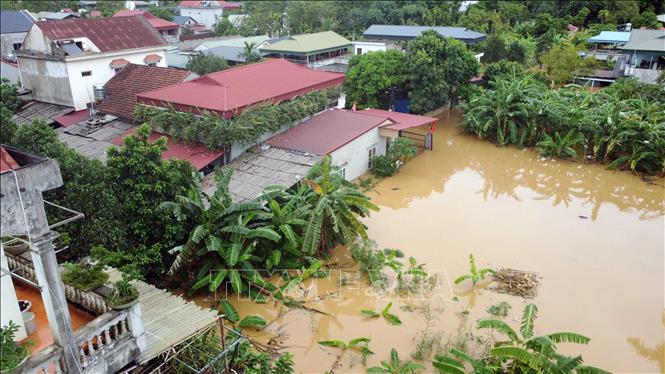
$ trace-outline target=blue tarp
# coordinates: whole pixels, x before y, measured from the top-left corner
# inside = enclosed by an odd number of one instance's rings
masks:
[[[603,31],[601,33],[591,38],[586,40],[590,43],[615,44],[623,44],[627,43],[630,39],[630,32]]]

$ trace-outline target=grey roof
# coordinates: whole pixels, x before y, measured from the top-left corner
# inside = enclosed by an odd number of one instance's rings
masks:
[[[59,12],[41,11],[36,14],[36,15],[39,19],[54,20],[60,20],[70,18],[78,18],[74,13]]]
[[[145,331],[146,347],[145,351],[141,352],[137,361],[142,364],[164,353],[174,346],[187,340],[218,321],[219,317],[216,310],[200,307],[194,303],[174,294],[167,290],[161,289],[142,281],[137,280],[132,282],[137,288],[139,292],[138,302],[141,307],[141,317],[143,321]],[[119,270],[112,268],[105,269],[109,275],[109,283],[117,281],[121,279],[122,274]]]
[[[630,41],[621,47],[622,50],[660,52],[665,54],[665,30],[647,30],[637,29],[630,32]]]
[[[211,54],[224,58],[225,60],[237,62],[245,62],[245,57],[241,54],[246,50],[242,47],[224,46],[220,46],[205,50],[204,53]],[[263,56],[265,54],[260,52],[256,47],[253,51]]]
[[[486,34],[478,32],[462,27],[425,26],[386,25],[371,25],[362,35],[368,39],[408,40],[413,39],[421,35],[424,31],[433,30],[437,32],[444,37],[454,38],[469,43],[480,42],[486,38]]]
[[[191,56],[191,55],[187,54],[175,53],[166,53],[166,62],[168,67],[179,68],[185,70]]]
[[[93,159],[98,159],[105,162],[107,158],[107,152],[110,147],[118,147],[112,143],[113,140],[124,133],[134,125],[119,120],[115,120],[104,125],[95,131],[88,133],[85,130],[85,121],[71,126],[57,129],[59,139],[85,157]]]
[[[314,164],[320,160],[320,156],[314,155],[273,147],[264,149],[259,146],[254,146],[222,168],[222,170],[234,169],[229,188],[232,199],[237,202],[251,199],[260,195],[267,186],[277,185],[291,187],[303,178]],[[215,192],[214,174],[209,174],[204,179],[203,184],[205,192],[211,195]]]
[[[53,118],[72,112],[75,108],[60,105],[36,101],[30,101],[30,102],[22,106],[16,114],[11,119],[18,125],[22,125],[31,123],[35,120],[42,120],[50,124],[54,122]]]
[[[0,13],[0,34],[12,33],[16,33],[27,32],[31,27],[34,21],[34,19],[29,15],[27,11],[20,11],[2,10]]]
[[[196,22],[192,17],[188,16],[183,16],[177,15],[179,16],[174,16],[172,22],[181,25],[185,24],[190,19]]]

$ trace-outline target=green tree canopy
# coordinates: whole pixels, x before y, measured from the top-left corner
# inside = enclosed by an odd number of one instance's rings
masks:
[[[355,56],[350,60],[349,67],[343,88],[347,94],[347,104],[357,103],[360,107],[389,108],[392,91],[403,88],[406,83],[406,54],[396,50],[380,51]]]
[[[226,69],[228,65],[225,59],[210,53],[200,53],[192,57],[191,57],[187,64],[187,69],[199,75],[204,75],[219,71]]]
[[[174,13],[170,8],[153,6],[151,5],[148,9],[148,11],[156,17],[170,21],[172,21],[175,14]]]
[[[501,37],[497,34],[493,34],[489,36],[485,42],[485,46],[483,50],[484,54],[481,60],[485,63],[492,63],[497,62],[505,57],[506,53],[506,48],[505,43]]]
[[[223,36],[236,35],[239,33],[236,27],[226,17],[222,17],[214,26],[213,31],[216,36]]]
[[[423,113],[433,110],[447,102],[450,98],[478,72],[479,65],[474,56],[462,42],[456,40],[443,37],[435,31],[427,31],[412,41],[409,45],[407,56],[407,73],[412,89],[410,93],[411,101],[411,110],[416,113]]]

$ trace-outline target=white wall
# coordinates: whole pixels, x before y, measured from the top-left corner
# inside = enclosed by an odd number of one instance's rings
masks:
[[[13,84],[20,84],[20,76],[18,68],[4,61],[0,61],[0,78],[7,79]]]
[[[385,43],[372,42],[354,41],[353,44],[353,54],[357,56],[358,48],[361,48],[362,50],[360,54],[365,54],[372,51],[385,51],[387,48]]]
[[[15,339],[19,341],[27,337],[21,313],[18,305],[18,301],[12,281],[12,277],[3,274],[0,278],[0,299],[1,303],[0,324],[3,327],[7,326],[11,320],[20,327],[16,334]],[[6,257],[3,249],[0,249],[0,267],[3,269],[9,269]]]
[[[190,16],[199,23],[205,25],[207,28],[212,29],[215,23],[222,17],[224,9],[222,7],[210,8],[194,8],[180,7],[180,16]]]
[[[76,110],[85,109],[87,103],[94,101],[94,97],[93,84],[104,84],[114,76],[115,72],[110,65],[111,61],[118,58],[123,58],[131,63],[145,65],[144,58],[150,54],[157,54],[163,58],[156,65],[162,67],[167,67],[165,50],[157,51],[152,50],[118,55],[117,54],[102,56],[95,58],[89,58],[72,61],[68,60],[66,65],[69,78],[69,83],[71,87],[73,105]],[[84,71],[91,71],[93,75],[84,77],[80,74]]]
[[[379,128],[376,127],[342,147],[332,152],[331,155],[333,165],[345,168],[345,179],[352,180],[357,178],[368,171],[368,160],[369,149],[376,145],[377,150],[376,155],[385,155],[386,149],[386,138],[379,135]]]

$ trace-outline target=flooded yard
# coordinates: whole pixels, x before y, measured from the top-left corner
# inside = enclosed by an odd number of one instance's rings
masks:
[[[375,354],[368,359],[367,368],[388,359],[390,348],[396,348],[404,360],[415,353],[424,336],[433,342],[431,351],[445,350],[452,344],[462,344],[473,350],[478,346],[475,336],[484,336],[475,327],[475,319],[488,316],[487,307],[505,300],[513,306],[505,320],[513,326],[517,325],[526,300],[481,289],[471,293],[456,293],[452,280],[468,272],[468,255],[473,252],[479,267],[511,268],[538,273],[540,284],[534,302],[540,307],[535,333],[574,331],[592,338],[590,345],[560,344],[561,353],[584,355],[585,363],[616,372],[665,372],[663,345],[664,319],[664,180],[660,178],[648,183],[628,173],[605,170],[604,166],[540,159],[534,151],[498,147],[462,133],[455,125],[460,119],[458,113],[443,113],[436,129],[433,151],[423,153],[406,165],[396,176],[382,180],[369,194],[382,209],[366,220],[370,236],[381,247],[397,248],[425,264],[428,271],[439,276],[440,286],[426,297],[375,296],[365,280],[352,271],[353,263],[346,248],[337,248],[332,256],[339,270],[301,290],[310,309],[290,308],[270,303],[262,305],[249,301],[233,301],[241,315],[259,314],[270,322],[264,330],[250,334],[259,342],[283,347],[294,354],[297,372],[319,373],[336,368],[335,372],[365,372],[360,356],[350,351],[339,357],[340,349],[320,347],[316,341],[336,339],[346,341],[363,336],[371,338],[370,348]],[[382,318],[369,319],[361,315],[361,309],[382,310],[390,301],[394,304],[391,311],[403,321],[402,326],[393,326]]]

